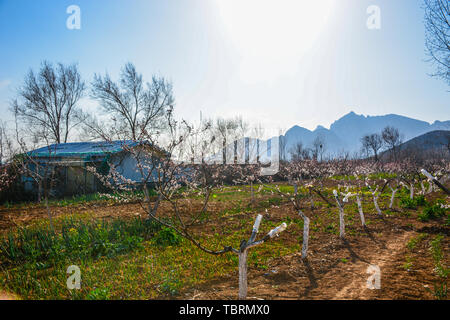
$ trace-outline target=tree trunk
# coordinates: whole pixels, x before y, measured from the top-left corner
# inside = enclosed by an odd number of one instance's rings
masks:
[[[248,250],[246,249],[242,249],[244,250],[239,253],[239,294],[238,298],[241,299],[246,299],[247,295],[247,262]]]
[[[357,203],[359,212],[362,225],[364,227],[366,226],[365,221],[365,219],[362,206],[361,201],[361,199],[359,195],[356,195]]]
[[[432,193],[434,191],[433,188],[433,184],[430,180],[429,182],[429,186],[427,194],[428,193]]]
[[[305,215],[304,215],[302,211],[299,211],[299,215],[303,218],[304,222],[303,233],[302,255],[302,259],[305,259],[307,256],[308,247],[309,233],[309,229],[310,219]]]
[[[377,211],[378,215],[382,216],[382,213],[379,207],[378,203],[379,193],[377,196],[374,192],[373,197],[373,199],[374,205]]]
[[[344,210],[342,206],[339,206],[339,211],[340,229],[340,237],[341,239],[345,238],[345,225],[344,214]]]
[[[395,195],[398,189],[397,188],[395,189],[391,188],[392,192],[391,198],[390,201],[389,209],[392,209],[395,198]]]

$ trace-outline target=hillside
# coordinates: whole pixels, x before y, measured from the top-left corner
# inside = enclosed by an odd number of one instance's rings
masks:
[[[329,129],[319,126],[313,131],[307,129],[300,126],[295,126],[289,129],[281,138],[285,140],[287,154],[298,142],[302,142],[304,147],[311,147],[314,141],[318,136],[324,143],[326,155],[334,156],[346,151],[352,153],[358,152],[361,146],[360,139],[366,134],[381,132],[386,126],[392,126],[398,129],[402,135],[403,141],[407,141],[429,132],[440,130],[450,130],[450,121],[436,121],[431,124],[427,122],[403,116],[392,114],[377,116],[365,116],[351,112],[332,123]]]
[[[402,155],[406,156],[415,154],[416,155],[426,155],[432,152],[440,152],[446,156],[450,156],[450,130],[437,130],[435,131],[429,132],[409,140],[400,145],[400,151]],[[389,156],[389,149],[380,154],[381,158]]]

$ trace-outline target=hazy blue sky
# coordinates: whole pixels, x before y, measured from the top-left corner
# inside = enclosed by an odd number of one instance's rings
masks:
[[[450,120],[449,87],[443,82],[427,76],[434,70],[425,61],[423,15],[421,0],[284,0],[156,0],[152,1],[108,0],[0,0],[0,111],[2,119],[10,119],[8,104],[29,68],[36,70],[44,59],[54,62],[77,63],[84,78],[89,83],[95,73],[109,73],[116,79],[121,67],[128,61],[132,61],[147,80],[154,74],[163,75],[173,82],[176,99],[176,110],[179,116],[192,120],[198,118],[200,110],[207,116],[229,116],[239,114],[253,122],[259,122],[268,127],[286,129],[296,124],[312,129],[320,124],[328,127],[333,121],[352,110],[358,113],[373,115],[396,113],[427,121]],[[66,29],[66,8],[73,3],[81,8],[81,30]],[[369,5],[378,5],[381,10],[381,30],[369,30],[366,25],[368,15],[366,10]],[[85,99],[81,107],[92,111],[96,110],[96,103]]]

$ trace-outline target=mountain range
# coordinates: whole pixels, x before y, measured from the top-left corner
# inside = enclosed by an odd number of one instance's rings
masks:
[[[440,130],[450,130],[450,120],[444,121],[436,121],[431,124],[427,122],[403,116],[392,114],[377,116],[369,116],[359,115],[352,111],[339,119],[332,123],[329,129],[319,125],[316,129],[312,131],[297,125],[287,130],[285,134],[279,137],[283,140],[285,153],[288,159],[290,158],[289,152],[297,143],[301,142],[304,148],[311,148],[315,139],[318,137],[323,144],[324,156],[329,156],[333,157],[346,152],[353,154],[361,150],[361,139],[365,134],[380,133],[387,126],[391,126],[398,129],[404,142],[431,131]]]

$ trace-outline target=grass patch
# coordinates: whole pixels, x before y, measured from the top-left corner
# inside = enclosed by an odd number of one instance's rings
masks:
[[[422,206],[424,206],[428,204],[423,195],[419,195],[411,199],[408,197],[403,196],[400,200],[400,206],[407,209],[417,209],[417,207]]]
[[[3,265],[17,265],[25,263],[34,263],[42,269],[49,267],[59,261],[70,259],[98,258],[102,256],[112,257],[118,254],[138,248],[144,239],[147,239],[160,230],[160,225],[150,220],[135,218],[131,220],[114,220],[110,222],[104,221],[97,222],[84,220],[71,217],[66,217],[59,220],[54,230],[47,224],[20,228],[13,232],[9,232],[0,242],[0,259]]]
[[[440,217],[444,216],[446,212],[449,209],[444,208],[441,204],[442,203],[438,202],[432,205],[428,205],[423,209],[422,213],[418,215],[418,219],[421,221],[427,221],[440,218]]]
[[[230,253],[216,256],[205,253],[190,242],[180,238],[172,230],[148,225],[142,220],[115,221],[98,223],[73,219],[55,219],[55,231],[50,230],[47,225],[43,224],[17,230],[2,240],[2,251],[0,261],[6,261],[0,267],[0,285],[3,289],[17,294],[26,299],[152,299],[164,296],[177,296],[184,289],[219,277],[228,276],[237,272],[238,261],[237,255]],[[270,260],[299,250],[299,244],[287,245],[280,241],[269,241],[263,245],[253,248],[249,256],[249,266],[262,270],[267,270]],[[239,246],[240,240],[248,238],[252,225],[252,219],[243,219],[243,226],[230,229],[225,233],[205,234],[195,239],[211,249],[221,249],[225,245]],[[66,286],[67,267],[71,265],[77,265],[81,271],[81,290],[68,290]],[[274,222],[263,220],[260,227],[261,233],[270,230]],[[136,244],[127,238],[138,237]]]
[[[447,298],[448,292],[447,280],[450,270],[450,269],[445,266],[442,261],[443,257],[443,254],[441,246],[445,235],[439,234],[430,242],[430,249],[433,259],[435,267],[434,271],[438,275],[439,279],[438,281],[434,283],[434,291],[429,290],[438,300],[442,300]]]

